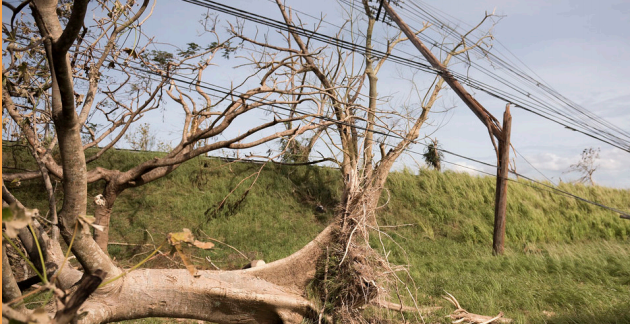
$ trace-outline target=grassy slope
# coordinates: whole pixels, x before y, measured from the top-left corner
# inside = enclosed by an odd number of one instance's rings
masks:
[[[394,251],[391,259],[400,263],[409,262],[411,275],[416,281],[420,299],[425,305],[433,302],[447,291],[456,296],[463,307],[472,312],[490,315],[502,311],[520,323],[630,323],[629,297],[630,289],[630,245],[628,241],[630,222],[619,219],[618,215],[581,202],[527,186],[525,182],[509,185],[506,256],[498,258],[491,255],[494,190],[495,179],[487,177],[480,178],[458,173],[423,172],[418,176],[405,172],[392,174],[388,186],[392,197],[381,215],[381,225],[418,224],[387,231],[406,250],[406,256],[391,243],[386,246]],[[562,184],[562,188],[583,197],[628,210],[630,206],[630,191]],[[449,308],[430,317],[430,321],[438,321],[453,308]]]
[[[427,322],[447,322],[444,316],[453,310],[440,297],[447,291],[455,295],[464,308],[472,312],[490,315],[502,311],[520,323],[630,323],[630,245],[628,241],[630,222],[599,208],[521,184],[510,183],[508,197],[507,244],[505,257],[491,257],[491,247],[494,192],[494,179],[473,177],[466,174],[423,171],[418,176],[407,172],[393,173],[388,184],[389,202],[379,212],[381,225],[414,224],[410,226],[389,227],[384,231],[395,239],[407,254],[386,239],[385,246],[392,251],[390,260],[411,265],[410,272],[417,285],[417,296],[422,304],[441,305],[447,308],[428,317]],[[115,205],[111,242],[161,243],[168,232],[199,227],[211,237],[232,245],[252,258],[261,258],[270,261],[289,255],[314,237],[330,219],[339,194],[337,170],[313,167],[294,168],[267,166],[242,204],[236,203],[254,178],[247,180],[232,195],[223,209],[209,217],[203,216],[206,210],[214,210],[223,198],[244,178],[258,170],[259,165],[235,163],[227,165],[215,160],[195,159],[166,178],[140,188],[127,190]],[[562,188],[584,197],[626,210],[630,209],[630,191],[598,187],[586,187],[563,184]],[[218,244],[216,249],[206,252],[189,249],[200,267],[211,267],[200,258],[207,256],[222,269],[238,268],[248,261],[225,245]],[[27,204],[46,211],[45,197],[41,184],[23,183],[12,191]],[[125,267],[138,262],[150,251],[150,247],[110,245],[110,252]],[[107,154],[97,165],[127,168],[152,155],[144,153],[117,152]],[[177,260],[162,256],[150,260],[149,266],[178,267]],[[318,214],[313,211],[319,202],[328,208],[328,213]],[[4,155],[3,164],[13,166],[13,157]],[[99,194],[99,183],[89,187],[92,195]],[[28,165],[17,158],[19,165]]]

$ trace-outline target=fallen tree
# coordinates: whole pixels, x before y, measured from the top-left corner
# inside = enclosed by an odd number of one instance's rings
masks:
[[[50,188],[49,173],[63,181],[63,205],[52,225],[51,239],[37,221],[18,222],[18,233],[32,260],[43,259],[35,270],[45,273],[45,262],[53,262],[59,270],[52,278],[42,277],[42,290],[71,290],[81,277],[106,273],[103,283],[81,304],[76,320],[81,323],[99,323],[149,317],[191,318],[219,323],[275,323],[279,322],[300,323],[303,319],[364,322],[360,308],[387,299],[398,284],[405,284],[406,278],[397,274],[406,270],[389,263],[386,254],[371,248],[370,235],[385,236],[379,229],[376,211],[388,175],[394,163],[420,136],[420,132],[443,87],[443,79],[438,75],[419,105],[420,115],[414,116],[383,108],[377,89],[377,74],[397,44],[406,40],[399,34],[389,41],[381,58],[373,55],[372,33],[376,19],[373,9],[364,1],[364,14],[367,19],[364,53],[344,52],[333,48],[323,57],[326,47],[316,48],[308,37],[299,34],[289,10],[276,1],[287,27],[285,40],[298,47],[282,47],[249,37],[239,28],[232,29],[233,34],[261,54],[250,61],[259,75],[260,85],[237,95],[234,88],[225,98],[228,102],[222,111],[211,111],[212,104],[197,81],[195,91],[207,100],[198,108],[170,77],[180,67],[191,69],[201,81],[202,72],[210,65],[210,57],[195,66],[185,65],[187,60],[231,48],[228,43],[199,52],[190,48],[176,64],[163,52],[144,57],[134,49],[127,50],[129,57],[142,60],[146,71],[159,76],[159,84],[142,88],[143,95],[133,95],[126,105],[113,91],[105,92],[108,101],[126,109],[125,113],[111,120],[111,127],[101,135],[88,131],[89,143],[85,144],[86,119],[91,108],[84,103],[95,99],[100,70],[112,55],[120,59],[120,52],[113,51],[119,33],[139,20],[150,1],[144,1],[135,13],[130,12],[135,2],[98,2],[102,9],[108,11],[113,29],[96,63],[89,66],[87,96],[78,104],[76,92],[77,67],[70,49],[83,41],[86,34],[83,24],[89,1],[34,0],[28,3],[39,37],[13,49],[12,55],[26,48],[38,48],[41,63],[33,71],[49,71],[49,85],[34,87],[19,75],[20,57],[2,73],[12,83],[3,83],[3,105],[31,148],[41,170],[3,177],[3,205],[10,206],[15,215],[26,214],[24,206],[11,195],[4,181],[41,176]],[[327,158],[337,163],[344,181],[342,199],[331,224],[305,247],[286,258],[248,269],[229,271],[204,271],[192,269],[122,269],[106,254],[107,230],[111,209],[119,192],[163,177],[190,158],[221,148],[242,149],[282,138],[287,144],[308,131],[316,131],[311,140],[319,140],[331,149]],[[168,84],[167,95],[180,105],[185,113],[181,142],[165,156],[148,160],[124,172],[99,168],[88,171],[87,164],[112,146],[144,111],[157,108],[159,91]],[[250,128],[242,134],[223,141],[210,140],[223,133],[237,117],[257,107],[271,104],[290,106],[294,113],[286,118],[277,118]],[[87,206],[93,199],[88,196],[87,183],[99,180],[106,182],[102,198],[97,199],[96,223],[86,217]],[[56,229],[82,267],[82,272],[67,265],[67,260],[55,235]],[[21,314],[14,279],[7,277],[3,291],[12,292],[7,298],[8,305]],[[87,158],[86,149],[94,146],[120,126],[115,140]],[[282,123],[288,127],[243,143],[249,136]],[[458,44],[442,63],[483,43],[470,46]],[[37,133],[48,130],[47,124],[54,128],[53,140],[46,144]],[[307,102],[314,103],[311,113],[298,113],[297,106]],[[68,292],[58,291],[56,295],[59,311]],[[395,135],[396,141],[386,136],[375,138],[376,129]],[[307,288],[312,285],[318,300],[307,300]],[[2,316],[20,321],[24,318],[9,312]],[[52,149],[57,144],[61,159],[54,160]],[[92,226],[98,234],[103,240],[97,242],[90,232]],[[56,211],[54,194],[49,191],[52,211]],[[252,100],[255,95],[263,96],[263,100]],[[109,28],[99,25],[104,35]],[[286,77],[281,87],[278,77]],[[30,56],[25,64],[38,59]],[[116,18],[126,22],[119,26]],[[291,148],[286,144],[282,154]],[[375,158],[378,149],[381,159]]]

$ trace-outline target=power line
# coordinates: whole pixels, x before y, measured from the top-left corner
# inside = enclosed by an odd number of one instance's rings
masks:
[[[593,205],[612,211],[619,214],[621,218],[630,219],[630,214],[613,207],[610,207],[594,201],[578,196],[564,190],[546,184],[528,177],[524,176],[512,171],[509,171],[510,173],[521,177],[529,181],[539,185],[543,186],[543,188],[523,182],[508,178],[507,180],[518,184],[529,186],[536,189],[541,189],[551,193],[560,194]],[[467,166],[445,160],[440,161],[449,164],[454,165],[488,175],[496,178],[497,175]]]
[[[517,68],[512,64],[508,64],[500,58],[493,54],[494,53],[478,47],[473,49],[485,56],[496,64],[498,64],[504,67],[509,71],[530,84],[533,84],[537,86],[538,90],[542,89],[545,95],[550,95],[554,98],[559,100],[571,108],[577,111],[592,120],[606,127],[613,128],[625,137],[630,138],[630,133],[604,120],[582,107],[562,96],[547,84],[536,80],[521,70]],[[461,33],[457,32],[455,28],[450,27],[452,22],[447,19],[448,23],[445,23],[417,4],[413,0],[409,3],[417,9],[416,12],[420,11],[425,13],[429,16],[428,21],[432,18],[438,23],[447,27],[449,34],[459,41],[465,36]],[[535,74],[531,69],[526,66],[526,67]],[[510,51],[501,44],[505,49]],[[425,6],[430,7],[426,3]],[[514,57],[518,60],[514,55],[510,52]],[[525,64],[519,60],[524,66]],[[536,75],[539,79],[541,78],[537,75]]]
[[[620,149],[630,152],[630,144],[616,136],[570,117],[551,108],[541,100],[532,98],[531,93],[518,89],[503,79],[502,83],[528,98],[517,98],[504,91],[469,77],[453,71],[448,72],[465,84],[501,100],[512,103],[517,107],[559,124]],[[285,23],[265,17],[240,9],[228,6],[209,0],[184,0],[184,1],[265,25],[281,30],[290,31],[340,48],[365,54],[367,50],[364,46],[295,26],[289,26]],[[388,59],[396,63],[413,67],[426,72],[434,73],[438,72],[428,65],[394,55],[390,55]],[[559,120],[539,112],[534,109],[537,105],[554,112]],[[386,54],[372,49],[372,54],[384,56]],[[491,72],[487,71],[486,74],[492,76]]]
[[[630,215],[618,209],[601,204],[573,194],[555,187],[546,184],[521,174],[514,171],[508,171],[512,174],[521,177],[544,187],[538,189],[543,189],[552,192],[556,192],[593,205],[619,213],[620,217],[630,219]],[[437,148],[442,152],[490,167],[496,168],[498,166],[446,150]],[[401,136],[394,136],[391,134],[372,130],[359,126],[345,123],[343,123],[347,126],[388,137],[395,137],[399,139],[405,139]],[[496,177],[496,175],[480,170],[445,160],[442,160],[443,162],[474,170],[478,172]],[[190,80],[190,82],[170,76],[168,76],[169,79],[191,85],[194,80]],[[210,90],[226,94],[230,93],[222,90],[200,85],[200,87]],[[132,68],[148,73],[165,77],[156,72],[137,68],[129,66]],[[319,117],[316,117],[340,124],[344,122],[335,120],[328,117],[323,116]],[[410,153],[421,155],[421,153],[408,148],[403,151]],[[268,105],[285,110],[290,110],[292,109],[276,105],[267,103]],[[265,103],[263,100],[251,100],[261,103]],[[426,145],[416,141],[412,141],[412,143],[417,144]],[[300,111],[292,110],[301,114],[306,114]],[[507,179],[517,183],[522,183],[511,179]],[[387,146],[394,147],[392,144],[386,144]]]
[[[428,42],[426,38],[425,40],[429,43],[433,44],[443,51],[445,51],[442,45],[437,42],[429,37]],[[294,11],[310,17],[315,19],[319,19],[318,18],[298,10],[294,9],[291,9]],[[347,29],[321,19],[321,21],[328,24],[347,31]],[[358,10],[360,10],[361,9],[355,7],[350,1],[346,0],[341,1],[347,4]],[[400,52],[413,56],[413,55],[398,48],[393,49],[398,52]],[[386,45],[377,40],[373,39],[372,42],[375,43],[382,45]],[[485,68],[482,72],[487,75],[494,75],[488,72]],[[467,60],[466,62],[462,59],[457,56],[455,56],[456,58],[463,62],[467,63]],[[521,105],[516,105],[516,107],[521,107],[522,109]],[[269,2],[273,2],[272,0],[268,0]],[[424,36],[420,35],[421,39]],[[474,48],[478,50],[480,48]],[[481,88],[475,87],[479,89]],[[523,94],[525,93],[524,91]]]
[[[547,88],[552,89],[539,75],[511,52],[508,48],[503,45],[498,39],[494,38],[493,41],[502,47],[513,57],[540,80]],[[292,8],[293,11],[317,20],[337,28],[340,30],[347,30],[347,28],[343,27],[327,21],[320,17],[316,17],[308,13]],[[538,169],[513,146],[513,149],[528,165],[551,183],[555,183]],[[437,17],[436,20],[449,30],[453,30],[460,39],[464,35],[456,31],[456,28],[451,27],[452,22],[447,19],[448,23],[444,24]],[[475,27],[440,10],[425,3],[418,1],[427,7],[433,8],[434,10],[458,20],[460,22],[467,25],[471,28]],[[514,69],[518,71],[525,77],[535,81],[535,80],[522,71],[515,67],[515,65],[504,55],[506,59]],[[502,62],[504,61],[497,57],[493,53],[488,51],[483,53],[490,54],[489,58],[495,58]],[[375,39],[372,39],[372,42],[381,45],[385,46],[387,45]],[[411,55],[410,53],[404,51],[399,48],[394,49],[406,54]],[[418,5],[411,1],[412,4],[423,11],[425,11]],[[349,0],[342,0],[342,2],[352,5]],[[440,50],[444,50],[443,46],[439,46]],[[267,0],[271,3],[276,3],[272,0]],[[354,9],[360,10],[360,9],[353,6]],[[430,17],[435,17],[429,13]]]
[[[184,84],[191,85],[199,83],[202,88],[220,93],[224,95],[236,94],[237,95],[242,95],[243,93],[234,92],[235,90],[218,85],[188,77],[180,76],[186,79],[177,78],[171,75],[170,79]],[[397,139],[405,140],[405,138],[397,134],[393,135],[392,134],[374,130],[369,130],[368,128],[344,122],[325,116],[314,116],[316,118],[337,124],[343,125],[364,131],[368,131],[386,137],[393,137]],[[439,147],[438,150],[479,164],[494,168],[498,166],[489,163],[462,155]],[[309,115],[307,113],[297,109],[284,107],[270,102],[259,99],[253,100],[250,97],[250,100],[283,110],[291,112],[295,112],[304,115]],[[130,68],[157,76],[166,77],[153,71],[128,65]],[[523,157],[528,164],[551,182],[544,174],[537,169]],[[270,110],[263,107],[257,107],[260,109],[270,112],[277,113],[276,111]],[[426,147],[426,144],[416,141],[412,141],[413,144],[419,144]],[[384,127],[384,126],[375,125],[375,126]]]
[[[515,153],[518,153],[521,158],[526,161],[526,163],[540,174],[545,178],[551,183],[554,184],[554,182],[550,179],[525,158],[525,156],[520,153],[514,146],[511,147],[514,149]]]
[[[491,71],[472,61],[465,61],[457,56],[455,58],[469,65],[506,86],[535,102],[517,102],[506,92],[466,77],[461,81],[466,82],[472,87],[502,100],[514,103],[518,107],[560,124],[564,124],[531,109],[536,106],[552,113],[571,124],[575,127],[566,127],[590,136],[626,151],[630,152],[630,145],[618,136],[598,128],[559,111],[547,104],[545,100],[534,98],[530,92],[518,88],[507,80],[498,76],[495,71]],[[480,47],[476,47],[472,49],[496,64],[500,65],[517,76],[516,80],[521,82],[525,80],[527,85],[534,85],[537,91],[543,91],[543,95],[552,100],[559,100],[567,106],[576,110],[583,115],[605,127],[613,128],[624,137],[630,138],[630,134],[611,123],[605,121],[562,96],[554,90],[497,57],[491,52]],[[441,31],[446,27],[446,32],[454,38],[457,43],[466,38],[468,43],[474,43],[456,31],[447,24],[436,18],[431,13],[423,16],[434,26],[439,25]],[[436,47],[444,52],[449,53],[451,49],[445,49],[443,45],[423,33],[417,36],[427,43]],[[340,0],[355,9],[359,10],[352,0]],[[598,135],[587,133],[589,128]],[[418,7],[420,11],[427,12],[423,8]],[[411,16],[411,20],[417,21],[415,17]],[[559,106],[568,111],[564,106]],[[602,140],[602,136],[608,140]],[[504,93],[499,96],[499,92]]]
[[[231,89],[210,83],[209,82],[196,80],[185,76],[179,76],[183,78],[178,78],[172,75],[166,76],[154,71],[128,65],[130,68],[157,76],[163,77],[178,82],[189,85],[197,85],[197,81],[199,83],[198,87],[226,95],[235,95],[239,96],[243,94]],[[402,140],[407,140],[406,138],[398,134],[369,129],[365,127],[337,120],[327,116],[318,116],[320,115],[312,117],[322,120],[368,132],[386,137]],[[309,115],[309,114],[300,110],[284,107],[271,102],[266,101],[251,96],[248,100],[249,100],[282,110],[298,113],[302,115]],[[498,166],[472,158],[444,149],[438,148],[439,151],[490,167],[496,168]],[[412,144],[419,144],[426,147],[426,144],[416,141],[411,141]],[[269,110],[262,107],[256,107],[260,109],[275,113],[275,111]]]

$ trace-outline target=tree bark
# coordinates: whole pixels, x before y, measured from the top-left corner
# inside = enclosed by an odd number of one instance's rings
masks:
[[[81,124],[75,109],[74,86],[68,53],[68,49],[78,35],[79,30],[83,23],[88,1],[84,0],[74,2],[72,14],[63,30],[57,12],[57,1],[45,0],[37,0],[30,3],[34,19],[42,36],[49,37],[44,41],[47,60],[50,70],[52,83],[51,94],[52,117],[58,137],[59,148],[62,159],[64,202],[59,215],[59,226],[62,237],[68,243],[74,239],[72,250],[77,259],[87,271],[93,272],[99,269],[106,272],[111,276],[117,275],[120,271],[94,241],[91,236],[80,231],[74,231],[78,216],[86,215],[87,199],[87,170],[81,137]]]
[[[508,103],[503,118],[503,137],[499,139],[499,164],[497,168],[496,190],[495,207],[495,213],[493,239],[493,255],[502,255],[504,252],[505,228],[506,217],[507,195],[507,187],[509,160],[510,139],[511,127],[511,117]]]
[[[314,278],[318,261],[324,253],[326,247],[333,239],[333,233],[338,224],[334,220],[333,223],[327,227],[314,239],[301,249],[293,254],[285,258],[257,267],[242,270],[244,274],[251,275],[263,279],[280,286],[288,288],[295,292],[303,292],[306,288],[310,281]]]
[[[6,248],[3,243],[2,248],[2,302],[7,303],[13,300],[22,296],[21,292],[18,286],[14,276],[6,253]],[[19,310],[26,308],[21,304],[15,308]]]
[[[111,212],[117,197],[121,192],[115,181],[108,181],[104,189],[102,194],[104,198],[104,205],[95,205],[95,223],[103,227],[103,231],[96,229],[94,231],[94,239],[99,247],[108,255],[109,230],[110,226]]]
[[[132,272],[120,279],[124,282],[115,293],[100,294],[96,291],[78,312],[88,312],[78,323],[101,323],[150,317],[168,317],[197,319],[221,324],[244,323],[300,323],[303,319],[315,313],[313,305],[301,295],[254,276],[244,274],[244,271],[198,271],[199,277],[195,278],[185,269],[144,269]]]
[[[367,74],[369,82],[369,91],[367,119],[364,146],[364,165],[366,177],[371,177],[373,166],[373,147],[374,143],[373,138],[373,132],[376,113],[378,92],[377,91],[377,84],[378,78],[375,70],[373,64],[374,59],[371,54],[372,44],[372,36],[375,19],[370,15],[368,15],[368,25],[366,35],[366,68],[365,73]]]

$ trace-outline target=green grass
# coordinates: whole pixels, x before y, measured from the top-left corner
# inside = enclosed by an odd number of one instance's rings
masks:
[[[391,250],[390,261],[410,265],[409,272],[416,283],[418,299],[422,305],[445,306],[442,310],[425,318],[427,323],[449,323],[445,316],[454,308],[440,297],[447,291],[455,296],[464,308],[473,313],[493,315],[501,311],[518,323],[630,323],[630,245],[628,241],[630,222],[607,210],[529,186],[529,182],[509,183],[508,197],[506,254],[501,257],[492,257],[491,250],[495,178],[475,177],[462,173],[422,171],[419,175],[404,171],[391,174],[382,202],[390,201],[379,211],[379,224],[390,226],[383,230],[402,247],[398,247],[390,240],[385,240],[386,249]],[[258,170],[260,165],[239,163],[225,164],[217,160],[198,158],[184,165],[167,177],[142,187],[125,191],[118,199],[113,212],[111,241],[139,244],[161,243],[168,232],[199,228],[211,237],[236,247],[250,258],[261,258],[268,262],[287,256],[312,239],[330,220],[340,195],[339,171],[327,168],[267,166],[246,198],[239,204],[240,198],[251,183],[251,178],[236,189],[222,210],[212,213],[223,199],[240,181]],[[562,184],[561,188],[580,196],[627,211],[630,207],[630,191],[593,186]],[[221,269],[235,269],[248,262],[236,252],[221,243],[214,250],[187,249],[200,268],[213,268],[203,259],[207,256]],[[34,181],[8,185],[13,193],[27,205],[39,208],[44,215],[47,205],[42,183]],[[152,157],[152,153],[137,153],[118,151],[109,153],[89,168],[98,166],[127,168]],[[133,265],[150,253],[151,247],[110,245],[109,252],[123,266]],[[159,256],[149,262],[147,266],[180,267],[178,259]],[[29,165],[28,159],[9,156],[5,148],[3,155],[4,166]],[[90,184],[90,195],[99,194],[103,183]],[[321,203],[329,210],[324,214],[317,214],[314,207]],[[203,241],[206,237],[198,231],[198,238]]]
[[[486,245],[456,243],[451,240],[440,238],[435,240],[424,239],[411,243],[402,240],[401,245],[407,250],[410,266],[410,274],[416,281],[419,304],[445,306],[445,309],[429,316],[429,322],[449,322],[442,319],[454,308],[440,297],[446,292],[453,294],[464,308],[473,313],[495,315],[501,311],[518,323],[630,323],[630,310],[627,306],[630,280],[630,252],[627,242],[611,241],[571,243],[546,243],[538,245],[534,251],[530,252],[508,248],[503,257],[493,257]],[[403,264],[405,259],[399,255],[389,259]]]
[[[461,243],[491,243],[494,214],[495,177],[475,177],[460,173],[424,171],[418,176],[405,172],[391,174],[388,185],[392,197],[382,216],[386,223],[417,223],[422,230],[422,235],[429,238],[445,237]],[[533,188],[529,182],[521,181],[517,183],[510,182],[508,192],[506,239],[511,246],[520,247],[528,243],[551,242],[572,242],[584,240],[609,239],[627,240],[630,228],[630,222],[619,219],[618,215],[602,208],[545,190]],[[604,204],[626,210],[630,209],[630,191],[593,186],[562,184],[560,188],[574,194]]]

